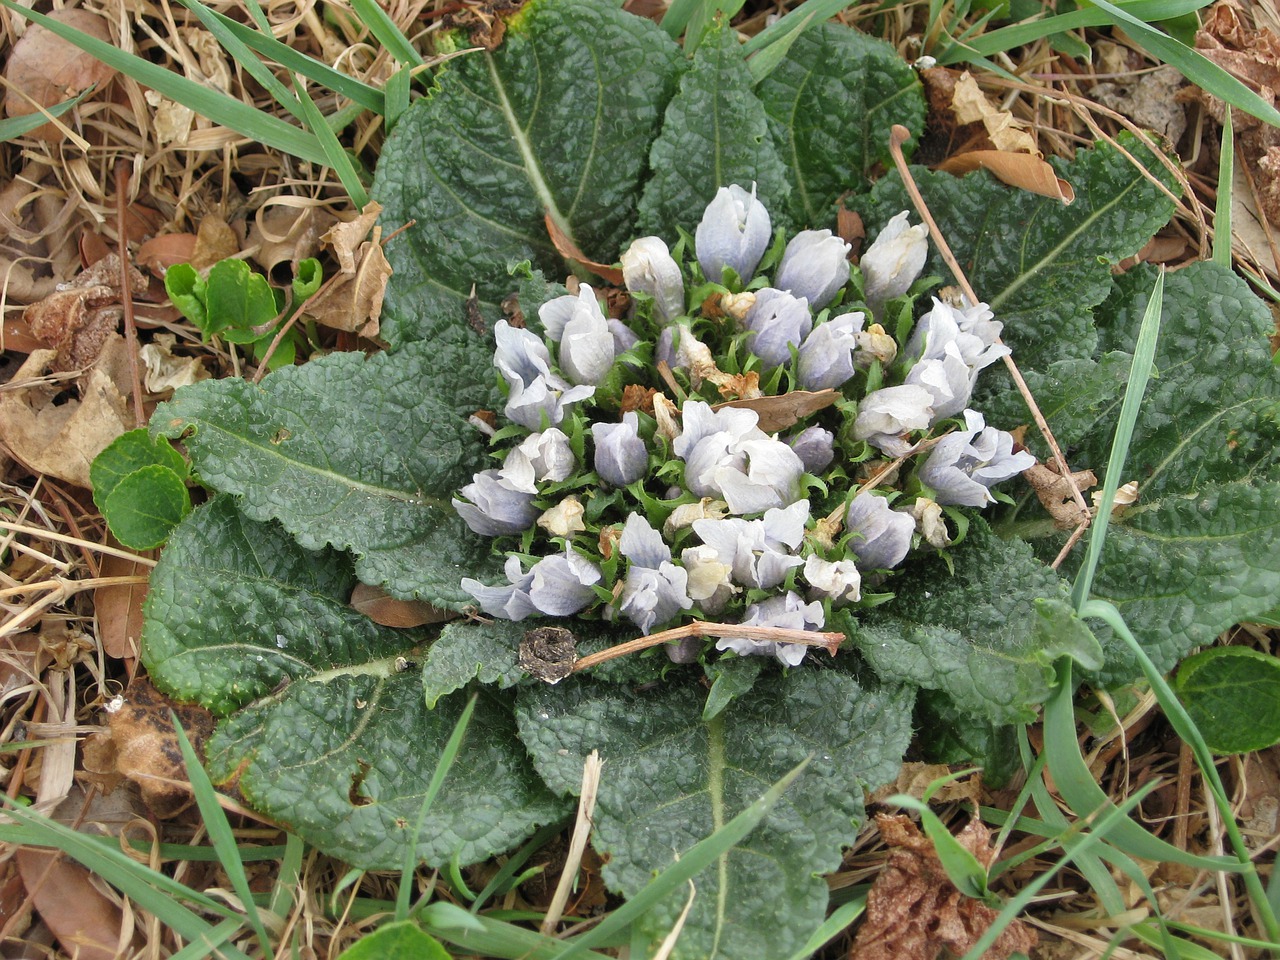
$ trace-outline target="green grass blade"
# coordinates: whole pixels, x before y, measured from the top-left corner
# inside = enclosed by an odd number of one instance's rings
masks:
[[[1164,272],[1162,268],[1153,289],[1139,331],[1121,410],[1108,461],[1099,502],[1103,505],[1098,510],[1088,535],[1088,545],[1084,561],[1073,584],[1072,602],[1078,613],[1089,596],[1111,516],[1110,506],[1120,485],[1126,458],[1142,400],[1152,369],[1163,306]]]
[[[698,7],[707,2],[714,2],[714,0],[672,0],[661,20],[660,27],[674,40],[679,40]]]
[[[939,63],[944,65],[969,60],[972,55],[987,57],[1009,50],[1061,32],[1086,27],[1105,25],[1112,23],[1110,16],[1093,6],[1085,6],[1071,12],[1001,28],[974,39],[949,47],[938,56]],[[1141,21],[1156,22],[1194,12],[1208,5],[1213,0],[1138,0],[1117,5]]]
[[[271,960],[275,957],[263,920],[257,910],[231,826],[218,800],[216,790],[200,762],[175,713],[170,715],[197,805],[212,844],[219,855],[219,860],[244,908],[247,920],[257,936],[265,954]]]
[[[1274,126],[1280,126],[1280,112],[1234,76],[1193,49],[1188,47],[1106,0],[1091,0],[1094,6],[1110,15],[1117,26],[1121,26],[1127,34],[1148,52],[1178,69],[1184,77],[1210,94]]]
[[[423,59],[381,6],[374,0],[351,0],[351,7],[362,23],[399,63],[420,66],[425,63]]]
[[[286,842],[269,906],[271,912],[282,919],[286,919],[295,901],[295,892],[300,880],[302,859],[305,853],[305,845],[300,838],[291,833],[286,833]],[[243,862],[243,850],[237,850]]]
[[[815,954],[829,942],[842,933],[864,913],[866,908],[866,894],[865,892],[836,908],[821,926],[814,932],[801,950],[791,956],[788,960],[805,960]]]
[[[106,64],[216,123],[272,149],[321,165],[327,162],[325,153],[314,135],[240,101],[212,90],[171,71],[83,33],[39,13],[22,7],[13,0],[0,0],[0,4],[27,19],[40,25]]]
[[[1214,222],[1213,261],[1227,269],[1232,268],[1232,199],[1234,176],[1234,135],[1231,109],[1226,109],[1220,147],[1220,159]]]
[[[572,940],[556,960],[566,960],[579,955],[588,947],[597,945],[624,929],[663,899],[713,863],[754,829],[767,815],[782,795],[810,762],[806,759],[790,771],[759,798],[709,836],[698,842],[638,893],[606,917],[592,929]]]
[[[300,80],[295,76],[294,85],[303,122],[317,138],[326,155],[326,165],[333,169],[355,206],[361,210],[369,203],[369,197],[349,154],[345,151],[334,132],[327,124],[323,114],[316,105]]]
[[[854,4],[849,0],[805,0],[755,36],[747,40],[743,47],[744,56],[749,56],[779,41],[791,32],[805,29],[810,25],[823,23]]]
[[[172,955],[168,960],[200,960],[213,955],[228,956],[224,949],[225,945],[243,928],[245,922],[240,918],[224,920],[199,937],[190,941],[186,946]]]
[[[690,56],[698,47],[718,15],[722,15],[726,23],[742,9],[746,0],[706,0],[695,7],[684,34],[684,52]]]
[[[6,142],[21,136],[47,123],[49,119],[59,117],[81,102],[95,90],[97,86],[95,83],[75,97],[45,108],[43,112],[38,111],[30,115],[7,118],[0,121],[0,142]]]
[[[392,129],[409,106],[410,102],[411,83],[413,74],[413,67],[406,65],[397,70],[387,81],[385,92],[385,120],[388,131]]]
[[[886,803],[915,811],[920,817],[922,826],[926,835],[932,843],[939,860],[952,883],[964,896],[984,901],[988,895],[987,872],[974,854],[965,848],[933,812],[926,802],[907,795],[898,794],[887,798]]]
[[[427,814],[439,793],[448,774],[459,754],[462,742],[475,710],[477,696],[473,695],[460,715],[442,752],[425,791],[411,840],[406,849],[396,901],[395,921],[408,920],[412,886],[412,875],[417,863],[417,850],[418,840]]]
[[[775,69],[785,58],[791,47],[813,21],[814,15],[810,14],[798,27],[780,36],[773,42],[764,47],[749,57],[747,64],[751,74],[753,84],[758,84]]]
[[[470,912],[476,915],[491,896],[505,892],[505,884],[509,883],[524,864],[547,843],[566,828],[563,822],[546,826],[537,831],[516,854],[512,855],[507,861],[478,894],[471,904]]]
[[[483,915],[474,916],[455,904],[441,901],[430,904],[419,916],[425,930],[440,939],[459,947],[464,955],[500,958],[504,960],[554,960],[562,954],[565,948],[564,942],[544,935],[538,932]],[[611,960],[604,954],[586,950],[580,955],[587,960]]]

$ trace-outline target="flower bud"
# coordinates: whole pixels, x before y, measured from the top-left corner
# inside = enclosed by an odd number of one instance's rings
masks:
[[[812,474],[820,474],[828,468],[834,459],[834,436],[830,431],[818,426],[810,426],[797,435],[787,440],[787,442],[803,463],[806,472]]]
[[[851,246],[825,229],[801,231],[788,243],[774,279],[775,286],[807,301],[814,310],[820,310],[830,302],[849,280],[850,266],[847,257]]]
[[[591,428],[595,445],[594,468],[603,481],[615,487],[624,487],[640,479],[645,475],[648,465],[648,455],[643,441],[638,435],[638,415],[634,412],[627,412],[620,423],[594,423]]]
[[[532,525],[538,512],[532,505],[533,495],[513,489],[501,478],[498,470],[486,470],[474,475],[473,482],[461,488],[460,492],[470,503],[453,498],[452,505],[472,531],[481,535],[493,537],[521,533]]]
[[[529,570],[532,577],[528,591],[530,600],[539,612],[552,616],[569,616],[583,609],[595,600],[594,584],[601,580],[600,569],[570,548],[562,555],[553,555],[542,558]]]
[[[761,359],[767,368],[782,366],[790,361],[790,345],[799,346],[812,328],[812,319],[807,300],[778,289],[766,288],[759,291],[755,301],[744,320],[745,328],[755,334],[749,341],[750,351]]]
[[[557,505],[543,512],[536,521],[550,536],[568,538],[586,530],[583,520],[584,508],[576,496],[568,496]]]
[[[886,499],[871,493],[861,493],[851,502],[846,515],[846,528],[855,535],[849,542],[848,549],[853,552],[862,569],[891,569],[901,563],[908,553],[916,526],[915,521],[908,515],[892,510]]]
[[[858,345],[858,336],[865,316],[858,312],[842,314],[816,327],[806,338],[799,351],[798,373],[801,386],[807,390],[815,391],[830,388],[839,388],[855,374],[854,353]]]
[[[865,300],[877,313],[887,300],[905,293],[920,274],[926,261],[928,250],[928,227],[924,223],[908,227],[908,213],[903,211],[891,219],[863,255],[859,264],[863,274]]]
[[[613,335],[589,285],[582,284],[579,301],[560,335],[559,365],[571,383],[582,385],[598,386],[612,368],[615,359]]]
[[[855,439],[864,440],[895,456],[901,456],[909,446],[900,440],[900,435],[908,431],[929,428],[933,415],[933,395],[924,387],[912,383],[877,390],[867,395],[859,405],[853,431]]]
[[[695,233],[696,253],[706,279],[711,282],[722,283],[724,267],[732,267],[744,283],[751,279],[770,241],[771,227],[768,211],[756,198],[754,184],[750,193],[735,184],[720,189],[707,207]]]
[[[624,283],[629,291],[648,295],[654,299],[654,317],[665,323],[684,312],[684,286],[679,266],[671,256],[666,243],[658,237],[651,236],[637,239],[621,256]]]

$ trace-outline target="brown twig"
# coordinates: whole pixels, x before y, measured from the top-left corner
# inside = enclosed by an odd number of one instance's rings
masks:
[[[818,632],[775,627],[693,621],[679,627],[627,641],[577,660],[572,672],[579,672],[620,656],[626,655],[664,643],[688,638],[727,637],[739,637],[752,640],[780,642],[823,647],[833,657],[846,637],[842,632]]]
[[[971,303],[975,305],[982,302],[972,287],[932,216],[908,168],[902,148],[911,135],[906,126],[894,125],[890,137],[890,150],[905,187],[918,213],[925,222],[940,253]],[[1078,540],[1091,521],[1091,511],[1053,434],[1041,412],[1036,401],[1011,355],[1005,354],[1003,360],[1026,404],[1038,429],[1048,445],[1061,474],[1067,481],[1075,501],[1081,512]],[[1060,555],[1054,562],[1055,568],[1064,558]]]
[[[123,308],[125,332],[133,396],[135,427],[140,428],[147,424],[143,406],[142,384],[138,364],[139,349],[133,305],[132,285],[130,281],[130,263],[128,246],[127,215],[127,192],[129,173],[129,162],[122,159],[117,162],[115,170],[115,180],[117,208],[117,238],[121,275],[121,303]]]

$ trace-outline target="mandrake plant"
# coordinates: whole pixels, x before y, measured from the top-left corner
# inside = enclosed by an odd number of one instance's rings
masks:
[[[1150,267],[1113,272],[1170,218],[1175,180],[1146,143],[1127,137],[1054,164],[1078,198],[1070,205],[1012,190],[985,174],[910,173],[977,296],[942,288],[950,272],[920,227],[909,227],[909,183],[891,169],[891,127],[919,136],[925,112],[919,81],[887,46],[837,24],[813,25],[747,58],[731,29],[712,22],[689,57],[654,24],[592,0],[535,0],[510,19],[502,45],[450,60],[388,138],[371,192],[389,229],[415,222],[391,242],[383,353],[327,355],[264,377],[193,384],[155,411],[151,435],[182,442],[192,476],[215,494],[177,525],[151,579],[142,654],[155,683],[220,715],[206,758],[212,776],[319,848],[365,868],[399,868],[406,852],[433,866],[471,864],[506,850],[571,811],[586,756],[596,749],[605,762],[593,824],[608,886],[628,899],[807,760],[758,828],[697,873],[676,956],[785,957],[801,952],[828,908],[824,881],[864,821],[863,790],[892,779],[912,739],[928,759],[982,764],[995,779],[1017,763],[1015,730],[1059,689],[1055,663],[1065,656],[1096,686],[1120,686],[1141,676],[1140,658],[1105,623],[1080,621],[1068,581],[1082,561],[1061,524],[1017,474],[1051,455],[1031,424],[1023,394],[994,361],[1009,350],[1073,469],[1104,473],[1151,290],[1165,319],[1124,467],[1139,496],[1112,517],[1089,593],[1117,607],[1159,671],[1237,621],[1271,612],[1280,586],[1276,374],[1268,352],[1269,313],[1243,282],[1215,263],[1196,263],[1156,283]],[[347,605],[357,581],[465,615],[431,631],[380,628]],[[479,696],[456,763],[421,820],[422,797],[470,695]],[[689,899],[681,888],[635,920],[635,944],[662,941]],[[833,229],[840,204],[860,214],[872,242],[853,269]],[[617,262],[628,301],[597,298]]]

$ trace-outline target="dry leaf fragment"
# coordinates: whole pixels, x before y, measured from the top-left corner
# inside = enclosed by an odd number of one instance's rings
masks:
[[[158,334],[154,342],[143,345],[138,353],[145,367],[144,386],[147,392],[153,394],[165,393],[209,377],[210,373],[204,366],[203,358],[175,356],[172,352],[176,344],[176,337],[171,334]]]
[[[10,117],[26,116],[37,112],[37,105],[47,108],[75,96],[96,83],[100,89],[117,71],[38,24],[30,24],[12,49],[4,73],[9,85],[5,98],[5,112]],[[113,43],[107,21],[97,14],[81,9],[59,9],[46,14],[53,20],[109,44]],[[27,135],[53,142],[61,142],[65,135],[52,123],[46,123]]]
[[[1176,99],[1179,91],[1187,83],[1177,67],[1166,65],[1155,70],[1138,75],[1129,83],[1119,81],[1095,84],[1090,92],[1093,99],[1131,119],[1139,126],[1153,131],[1175,145],[1180,141],[1187,125],[1185,104]]]
[[[544,216],[544,222],[549,236],[556,249],[565,259],[582,266],[614,286],[624,286],[623,271],[610,265],[592,261],[579,248],[573,238],[566,233],[548,212]]]
[[[1073,529],[1084,519],[1081,509],[1075,500],[1070,482],[1055,469],[1053,464],[1036,464],[1023,472],[1023,476],[1031,486],[1043,506],[1053,519],[1055,528],[1066,530]],[[1098,484],[1096,476],[1090,469],[1071,474],[1071,478],[1082,492]]]
[[[357,251],[373,229],[382,210],[381,205],[375,201],[370,201],[358,216],[350,221],[337,223],[331,227],[320,238],[325,245],[330,248],[338,260],[341,272],[347,274],[355,273]]]
[[[142,605],[149,585],[145,582],[114,584],[98,587],[94,591],[94,609],[98,627],[98,637],[107,656],[119,659],[135,659],[138,655],[138,645],[143,623]],[[150,567],[140,562],[106,554],[101,560],[101,577],[149,577]],[[146,551],[142,556],[154,559],[158,552]]]
[[[121,909],[95,886],[87,869],[56,852],[21,847],[14,855],[23,881],[41,918],[53,933],[68,955],[83,960],[112,960],[132,953],[141,947],[140,942],[131,944],[121,934],[124,921]]]
[[[134,259],[135,263],[159,277],[163,277],[169,267],[182,263],[189,263],[193,260],[198,242],[196,234],[186,233],[172,233],[153,237],[143,242],[139,247]]]
[[[887,864],[875,880],[867,898],[866,918],[857,935],[849,960],[935,960],[944,949],[956,957],[964,954],[976,943],[997,916],[997,911],[960,893],[950,881],[931,844],[908,817],[877,815],[876,820],[884,841],[892,848]],[[1026,952],[1039,941],[1033,930],[1016,920],[1001,933],[994,945],[983,954],[983,960],[1002,960],[1015,952]],[[975,818],[956,837],[984,866],[989,866],[994,854],[989,845],[989,830]]]
[[[994,148],[1000,151],[1028,153],[1038,155],[1034,140],[1023,128],[1024,124],[1007,111],[1002,111],[992,105],[969,73],[965,71],[956,82],[952,97],[951,106],[960,125],[981,122]]]
[[[240,238],[235,231],[225,220],[215,215],[206,215],[201,221],[197,229],[196,242],[189,262],[195,270],[202,271],[225,259],[235,256],[241,249]]]
[[[325,208],[312,205],[302,207],[276,205],[261,214],[250,230],[248,241],[250,248],[257,248],[252,258],[269,273],[273,273],[278,265],[288,264],[292,274],[296,275],[300,261],[316,255],[336,220],[335,216]]]
[[[156,816],[163,819],[175,816],[195,803],[193,795],[184,785],[188,783],[185,766],[171,719],[171,712],[175,714],[198,754],[213,730],[214,718],[210,712],[198,706],[174,701],[157,690],[144,678],[137,678],[126,688],[122,705],[109,715],[109,723],[116,750],[116,765],[119,772],[139,785],[143,800]]]
[[[727,407],[745,408],[755,411],[759,417],[758,428],[767,433],[776,433],[835,403],[842,396],[832,388],[819,391],[793,391],[781,395],[729,401],[713,405],[712,409],[717,410]]]
[[[357,582],[349,601],[352,607],[380,625],[396,628],[411,628],[430,623],[441,623],[454,619],[458,616],[456,612],[436,607],[421,601],[396,599],[387,594],[382,588]]]
[[[886,785],[875,791],[870,798],[872,802],[878,803],[895,794],[904,794],[922,800],[926,790],[936,781],[951,774],[951,768],[943,764],[931,764],[919,762],[906,762],[902,767],[895,782]],[[981,800],[982,782],[980,774],[974,774],[947,782],[934,792],[933,799],[936,803],[950,803],[967,800],[976,807]]]
[[[129,291],[122,292],[122,271],[118,254],[110,253],[82,271],[68,283],[44,299],[27,307],[22,314],[33,334],[58,352],[53,364],[54,371],[79,370],[92,364],[117,326],[122,315],[121,303],[124,296],[144,295],[148,286],[147,278],[130,264],[129,271]]]
[[[986,169],[1003,182],[1029,192],[1059,200],[1066,206],[1075,200],[1074,190],[1069,182],[1058,177],[1050,164],[1036,155],[1028,153],[1015,153],[996,150],[976,150],[952,156],[939,165],[937,169],[959,176],[979,168]]]
[[[353,332],[365,337],[374,338],[379,330],[379,321],[387,283],[393,271],[379,241],[380,227],[374,227],[375,239],[359,245],[357,268],[350,274],[343,272],[330,279],[320,291],[309,300],[306,310],[317,322],[335,329]]]

